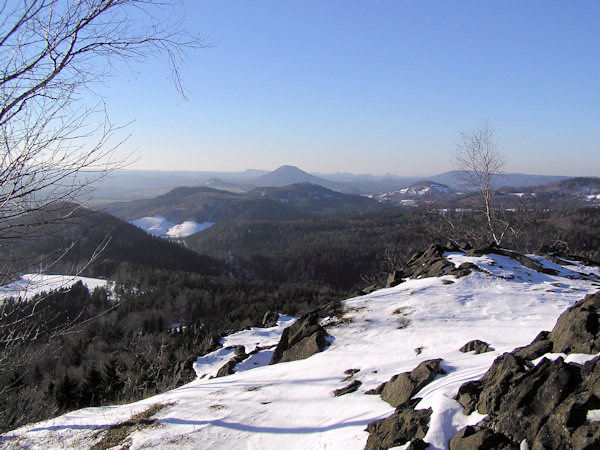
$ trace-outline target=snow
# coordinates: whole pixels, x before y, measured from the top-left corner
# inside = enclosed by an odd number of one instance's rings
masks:
[[[553,361],[557,360],[558,358],[562,358],[567,363],[576,363],[582,365],[600,355],[600,353],[591,355],[587,354],[571,354],[567,355],[563,353],[548,353],[532,361],[533,364],[536,365],[540,363],[543,359],[547,359]]]
[[[142,229],[147,233],[154,236],[177,238],[181,238],[204,230],[215,224],[212,222],[207,222],[199,223],[193,220],[185,221],[179,224],[175,224],[167,220],[161,216],[154,216],[150,217],[145,217],[131,221],[130,223]]]
[[[185,237],[204,230],[215,224],[211,222],[207,222],[199,223],[195,221],[184,221],[183,223],[176,225],[172,227],[166,232],[166,236],[174,238],[180,238]]]
[[[363,394],[399,373],[409,371],[426,359],[443,358],[442,367],[448,374],[439,376],[415,395],[421,399],[416,408],[432,408],[430,427],[425,439],[432,449],[446,449],[449,439],[463,426],[477,423],[484,417],[476,413],[466,417],[462,408],[453,398],[464,382],[480,378],[500,354],[531,342],[541,330],[551,330],[558,316],[569,306],[597,289],[597,269],[587,268],[588,277],[567,278],[575,266],[562,267],[559,276],[538,273],[505,256],[493,255],[472,257],[450,252],[447,256],[456,265],[468,261],[484,269],[461,278],[446,276],[439,278],[411,279],[397,286],[346,300],[344,319],[330,318],[324,321],[332,338],[326,350],[305,360],[268,365],[272,349],[261,350],[236,367],[234,375],[209,379],[236,352],[232,346],[243,345],[246,352],[276,344],[284,327],[292,323],[294,318],[281,316],[276,327],[241,331],[222,339],[224,348],[198,359],[194,365],[198,379],[177,389],[128,405],[82,409],[50,420],[26,426],[5,435],[0,444],[53,448],[88,447],[98,441],[98,430],[123,421],[157,403],[172,404],[159,412],[154,426],[135,431],[130,436],[132,449],[151,447],[170,448],[204,448],[363,449],[368,435],[364,430],[369,422],[389,416],[395,410],[378,396]],[[352,378],[363,382],[358,391],[339,397],[332,396],[332,391],[346,384],[344,371],[351,368],[360,369]],[[478,355],[458,351],[462,345],[473,339],[482,339],[496,350]],[[589,355],[568,355],[575,362],[582,362]],[[599,420],[600,413],[591,411],[587,420]],[[536,259],[546,266],[551,267],[550,261]],[[454,284],[443,284],[446,279],[453,280]]]
[[[7,285],[0,287],[0,299],[11,297],[20,297],[24,299],[29,299],[36,295],[41,293],[68,287],[80,281],[92,292],[97,287],[108,287],[108,280],[76,276],[60,275],[25,274],[17,281]]]
[[[600,410],[596,409],[597,410],[589,410],[587,414],[587,420],[588,422],[592,422],[597,421],[595,422],[600,422]]]
[[[154,216],[152,217],[145,217],[131,221],[130,223],[142,229],[147,233],[154,236],[162,236],[166,234],[169,229],[175,225],[174,223],[167,221],[164,217],[160,216]]]
[[[254,351],[259,347],[264,348],[276,346],[284,329],[294,323],[296,319],[285,315],[280,315],[277,325],[269,328],[253,328],[238,332],[221,339],[221,348],[197,359],[193,366],[197,376],[200,378],[206,377],[208,378],[216,376],[218,370],[222,366],[235,355],[235,346],[244,346],[246,354]],[[259,352],[251,357],[251,360],[247,360],[235,368],[236,372],[250,368],[255,367],[257,361],[263,361],[266,354],[271,355],[272,351],[267,349]],[[267,365],[270,360],[270,355],[267,361],[259,365]]]

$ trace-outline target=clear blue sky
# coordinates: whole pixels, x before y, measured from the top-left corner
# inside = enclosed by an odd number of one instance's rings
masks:
[[[429,175],[452,169],[450,153],[460,130],[470,130],[488,120],[496,130],[496,138],[507,160],[506,172],[600,176],[600,2],[516,1],[428,1],[317,0],[255,1],[187,0],[186,27],[214,43],[212,47],[191,52],[182,73],[189,100],[183,101],[166,79],[166,70],[155,61],[134,67],[136,75],[123,74],[108,80],[107,107],[113,119],[122,122],[134,119],[124,150],[134,149],[139,159],[131,168],[175,170],[243,170],[247,168],[272,169],[287,163],[312,172],[391,173],[401,175]]]

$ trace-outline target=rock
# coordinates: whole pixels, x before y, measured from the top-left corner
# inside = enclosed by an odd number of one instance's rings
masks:
[[[395,271],[390,274],[389,274],[387,279],[386,286],[384,287],[388,288],[393,287],[403,282],[402,276],[402,272],[398,271]]]
[[[336,397],[357,391],[358,389],[362,384],[363,383],[357,380],[353,380],[351,383],[344,387],[333,391],[332,394]]]
[[[479,340],[472,340],[467,343],[462,347],[458,350],[464,353],[472,351],[476,352],[473,354],[479,354],[487,352],[490,352],[494,350],[489,344],[483,341]]]
[[[316,312],[311,312],[303,316],[296,322],[290,326],[284,329],[280,341],[275,350],[271,359],[270,364],[275,364],[279,362],[284,362],[305,359],[316,353],[321,352],[326,346],[326,340],[327,332],[318,324],[319,318]]]
[[[421,399],[415,399],[405,404],[400,407],[389,417],[369,423],[366,430],[370,434],[366,444],[365,449],[384,449],[405,444],[414,439],[420,439],[424,438],[428,430],[430,417],[432,412],[431,408],[424,410],[414,410],[414,407]]]
[[[566,310],[559,318],[549,337],[553,344],[552,351],[558,353],[581,353],[594,354],[600,352],[599,320],[600,304],[600,293],[596,293],[585,297]]]
[[[261,327],[265,328],[272,327],[276,326],[279,318],[279,314],[271,311],[267,311],[263,317],[261,324]]]
[[[581,377],[578,369],[573,365],[567,364],[560,358],[555,361],[544,359],[537,365],[515,380],[508,393],[498,400],[498,406],[495,416],[495,430],[507,436],[517,443],[525,439],[530,443],[534,443],[537,434],[550,417],[557,412],[557,408],[570,392],[574,391],[580,383]]]
[[[457,268],[442,256],[447,252],[456,252],[461,250],[459,248],[451,244],[444,246],[437,244],[433,244],[424,251],[414,254],[409,260],[403,268],[401,272],[398,276],[402,278],[414,278],[437,277],[443,275],[447,275],[464,276],[471,272],[470,266],[464,264]]]
[[[479,380],[467,382],[460,387],[458,392],[457,399],[466,410],[467,415],[476,409],[483,414],[487,414],[496,411],[499,407],[501,399],[508,391],[513,380],[527,371],[526,361],[509,353],[505,353],[496,359],[486,374]]]
[[[435,378],[438,374],[445,373],[440,368],[441,359],[435,359],[422,362],[414,369],[410,372],[406,372],[393,376],[389,381],[385,383],[381,392],[381,398],[392,406],[397,407],[408,401],[414,395]]]
[[[449,450],[479,450],[488,449],[490,450],[511,449],[517,450],[521,447],[510,441],[507,437],[488,428],[478,429],[472,426],[467,426],[459,431],[450,441],[449,446]]]
[[[514,349],[511,353],[516,356],[523,359],[528,360],[533,360],[538,358],[542,356],[547,353],[552,352],[553,343],[549,340],[549,336],[550,332],[546,331],[541,331],[538,335],[529,345],[521,347]]]
[[[467,414],[476,409],[487,417],[475,427],[468,427],[460,431],[451,441],[450,448],[519,448],[512,446],[526,440],[532,450],[556,448],[567,449],[585,449],[600,448],[600,422],[588,422],[587,415],[590,410],[600,409],[600,356],[594,358],[583,365],[573,363],[567,364],[561,357],[553,361],[542,359],[535,367],[528,361],[550,351],[598,353],[598,311],[600,299],[600,293],[586,297],[564,312],[558,320],[552,332],[541,332],[531,344],[516,349],[497,358],[482,379],[462,384],[456,398],[464,407]]]
[[[483,248],[470,250],[467,254],[469,256],[482,256],[486,254],[496,254],[509,257],[520,262],[523,266],[535,271],[552,275],[558,275],[558,272],[552,269],[546,268],[541,264],[533,259],[526,256],[518,252],[502,248],[493,243]]]
[[[234,373],[233,369],[237,363],[238,362],[233,358],[230,360],[222,366],[220,367],[215,376],[216,378],[225,376],[230,375]]]
[[[250,355],[246,354],[244,346],[240,345],[235,346],[235,356],[226,363],[221,367],[220,367],[215,376],[216,378],[225,376],[233,374],[235,365],[247,359]]]
[[[379,286],[378,286],[374,284],[364,288],[360,291],[359,291],[358,295],[366,295],[371,293],[379,289]]]
[[[421,439],[419,438],[410,442],[409,447],[408,445],[407,450],[424,450],[428,448],[429,446],[430,445]]]

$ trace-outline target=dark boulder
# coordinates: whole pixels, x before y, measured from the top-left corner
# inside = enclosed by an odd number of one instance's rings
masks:
[[[220,367],[215,376],[216,378],[225,376],[233,374],[235,370],[233,370],[238,363],[243,361],[251,355],[246,354],[244,346],[239,345],[234,347],[235,349],[235,355],[221,367]]]
[[[467,343],[458,350],[461,352],[466,353],[474,350],[474,354],[479,354],[493,351],[494,349],[487,343],[483,341],[479,340],[472,340]]]
[[[550,333],[542,332],[530,345],[502,355],[496,359],[486,374],[479,380],[468,382],[460,387],[457,398],[468,414],[476,409],[487,416],[478,426],[464,428],[451,441],[450,448],[519,448],[515,445],[526,439],[531,449],[585,449],[600,448],[600,422],[588,422],[587,417],[589,411],[600,409],[600,357],[596,357],[585,364],[565,363],[561,357],[553,361],[544,358],[535,366],[519,356],[534,350],[536,346],[548,345]],[[573,349],[581,342],[573,341]]]
[[[553,343],[549,338],[550,332],[546,331],[541,331],[538,335],[531,343],[526,346],[515,348],[511,353],[516,356],[523,359],[528,360],[533,360],[538,358],[542,356],[547,353],[552,352]]]
[[[514,380],[518,378],[527,371],[526,361],[509,353],[505,353],[496,359],[488,371],[480,380],[467,382],[459,388],[457,399],[466,410],[467,415],[476,409],[483,414],[488,414],[498,410],[502,399],[508,392]]]
[[[417,438],[410,442],[409,447],[408,445],[407,450],[424,450],[428,448],[429,444],[424,441],[422,440],[424,439]]]
[[[425,437],[429,427],[429,422],[432,411],[430,408],[425,410],[414,410],[414,407],[421,399],[415,399],[397,408],[395,412],[389,417],[369,423],[366,430],[370,434],[364,449],[385,449],[405,444],[415,439],[421,439]]]
[[[361,382],[357,380],[353,380],[353,381],[343,388],[337,389],[332,392],[333,396],[337,397],[350,393],[357,391],[358,389],[362,384]]]
[[[574,365],[567,364],[560,358],[555,361],[543,360],[513,383],[508,393],[497,401],[498,406],[495,416],[495,430],[507,436],[517,443],[526,438],[529,443],[533,443],[542,426],[547,422],[552,415],[556,416],[559,406],[569,394],[575,391],[581,383],[581,376],[578,368]]]
[[[486,254],[496,254],[509,257],[510,258],[518,261],[525,267],[538,272],[553,275],[558,275],[557,271],[545,267],[540,263],[529,257],[518,252],[502,248],[493,243],[483,248],[469,250],[467,254],[469,256],[482,256]]]
[[[269,311],[267,311],[263,317],[261,325],[261,327],[265,328],[272,327],[276,326],[279,318],[279,314],[275,312]]]
[[[422,362],[414,369],[410,372],[405,372],[394,376],[387,382],[383,386],[381,393],[381,398],[392,406],[396,407],[406,402],[430,382],[439,374],[445,373],[440,367],[441,359],[435,359]]]
[[[388,288],[393,287],[401,283],[402,283],[403,279],[402,277],[403,273],[400,271],[395,271],[390,274],[389,274],[387,279],[386,286],[384,287]]]
[[[478,429],[472,426],[467,426],[459,431],[450,441],[449,446],[449,450],[510,450],[517,450],[521,447],[514,443],[504,435],[495,432],[488,428]]]
[[[462,251],[457,247],[452,245],[444,246],[437,244],[433,244],[424,251],[414,254],[400,271],[395,274],[396,279],[409,278],[413,278],[438,277],[444,275],[464,276],[469,274],[474,265],[470,264],[463,264],[457,268],[449,261],[443,257],[446,252],[457,252]]]
[[[319,318],[316,312],[311,312],[303,316],[296,322],[290,326],[284,329],[280,341],[275,350],[271,359],[270,364],[305,359],[323,350],[327,343],[326,339],[327,335],[326,331],[319,324]]]
[[[550,334],[550,339],[553,344],[552,351],[558,353],[585,353],[592,354],[600,352],[599,318],[600,306],[600,293],[596,293],[585,297],[566,310],[559,318],[554,328]]]

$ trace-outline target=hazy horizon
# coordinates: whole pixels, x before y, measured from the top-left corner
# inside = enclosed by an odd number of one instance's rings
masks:
[[[186,3],[185,28],[205,38],[210,47],[189,52],[186,64],[180,68],[189,101],[178,97],[161,63],[134,64],[131,70],[117,70],[97,92],[105,102],[110,119],[121,124],[134,121],[125,131],[131,135],[121,148],[124,155],[135,152],[134,170],[242,171],[251,166],[272,170],[286,163],[310,172],[389,173],[401,176],[442,173],[453,169],[450,155],[460,131],[471,131],[487,121],[496,129],[495,138],[506,159],[505,172],[574,176],[597,176],[600,165],[600,134],[597,130],[600,100],[600,59],[596,58],[600,32],[595,19],[600,16],[600,3],[495,2],[463,1],[456,2],[352,1],[307,1],[235,3],[208,0]]]

